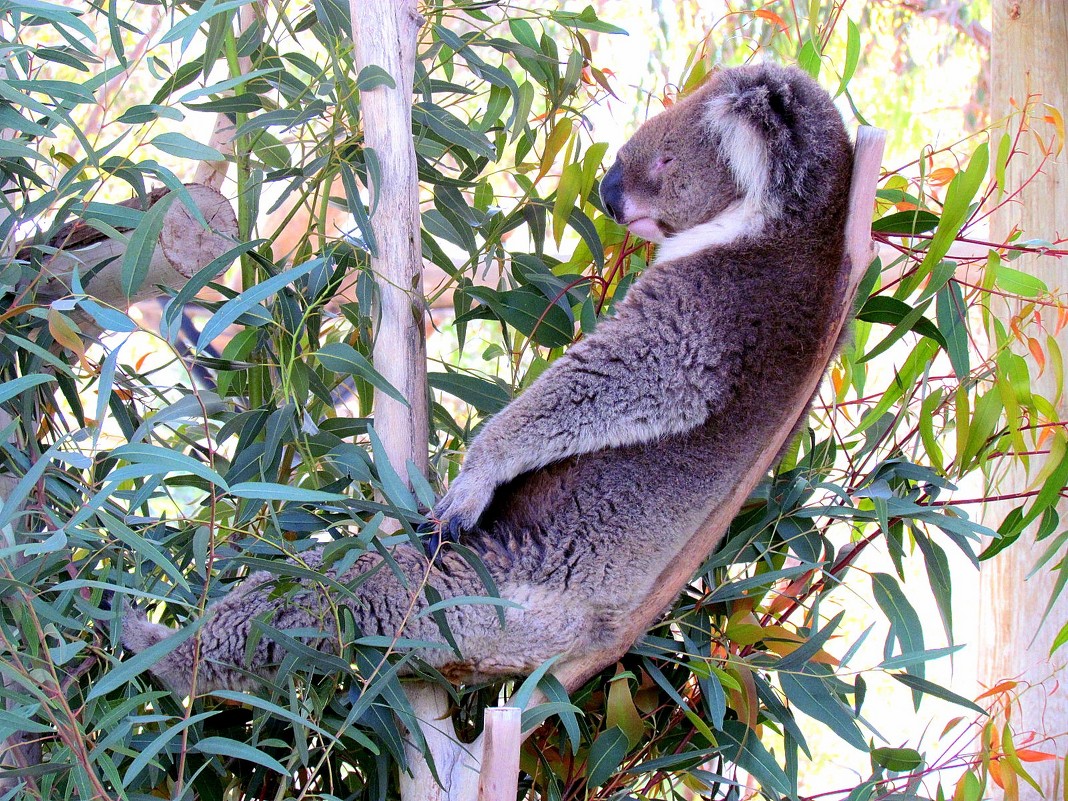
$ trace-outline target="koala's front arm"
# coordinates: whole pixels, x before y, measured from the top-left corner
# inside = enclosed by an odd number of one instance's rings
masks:
[[[691,429],[706,420],[725,384],[729,383],[727,357],[717,342],[715,309],[694,309],[696,293],[680,281],[672,281],[658,274],[655,283],[640,280],[621,307],[619,317],[603,321],[595,333],[575,346],[493,419],[488,422],[466,452],[463,469],[435,510],[434,514],[451,534],[474,527],[497,487],[519,475],[574,455],[650,441]]]

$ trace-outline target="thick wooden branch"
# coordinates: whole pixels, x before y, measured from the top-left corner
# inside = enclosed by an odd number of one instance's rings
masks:
[[[772,467],[775,457],[780,453],[796,424],[806,412],[809,400],[817,390],[827,366],[834,354],[834,347],[851,311],[857,289],[874,255],[870,233],[876,186],[885,140],[885,131],[862,126],[857,136],[846,235],[846,259],[838,278],[839,315],[836,322],[821,344],[820,358],[795,397],[795,407],[783,418],[785,422],[763,448],[762,455],[739,480],[731,494],[684,547],[652,586],[650,594],[638,604],[636,613],[629,618],[629,625],[613,647],[588,653],[582,659],[569,662],[555,672],[558,679],[572,693],[590,678],[619,659],[655,622],[680,593],[718,542],[753,490]]]
[[[380,183],[371,185],[372,222],[377,251],[370,260],[378,288],[378,324],[373,355],[375,367],[408,400],[407,406],[376,390],[374,399],[375,427],[396,470],[404,477],[409,459],[424,474],[428,466],[429,413],[426,365],[418,177],[411,114],[417,36],[423,20],[413,0],[351,0],[356,67],[379,66],[395,79],[394,87],[383,85],[360,92],[365,145],[374,151],[380,168]]]
[[[366,147],[374,151],[380,170],[380,180],[371,186],[372,225],[377,247],[370,261],[378,291],[377,324],[373,357],[375,367],[409,403],[402,404],[376,389],[374,400],[374,423],[392,466],[403,477],[410,461],[424,475],[428,470],[429,405],[426,364],[418,176],[411,117],[417,37],[423,21],[413,0],[350,0],[357,69],[380,66],[396,83],[362,91],[360,104]],[[419,750],[410,744],[406,749],[411,775],[401,775],[400,788],[404,801],[475,801],[482,745],[465,746],[457,740],[448,712],[448,696],[442,688],[417,682],[407,684],[408,696],[430,750],[441,784],[435,779]]]
[[[78,222],[60,230],[50,244],[61,249],[44,265],[37,291],[37,300],[46,301],[69,294],[73,271],[79,271],[83,287],[88,294],[112,306],[125,308],[133,303],[161,295],[158,286],[181,287],[202,268],[234,246],[237,230],[237,221],[231,203],[215,189],[197,184],[189,184],[186,188],[208,225],[207,229],[193,217],[181,200],[172,202],[164,217],[163,226],[150,260],[148,272],[139,289],[128,298],[122,284],[122,259],[127,244],[107,237],[84,223]],[[166,195],[169,190],[155,190],[149,197],[150,205]]]

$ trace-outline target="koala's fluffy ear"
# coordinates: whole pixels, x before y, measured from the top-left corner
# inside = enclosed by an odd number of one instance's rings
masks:
[[[722,74],[709,101],[705,119],[722,152],[736,182],[751,204],[773,214],[778,210],[785,194],[801,192],[803,179],[801,172],[790,168],[797,163],[796,110],[796,94],[789,71],[782,68],[766,66],[729,71]]]

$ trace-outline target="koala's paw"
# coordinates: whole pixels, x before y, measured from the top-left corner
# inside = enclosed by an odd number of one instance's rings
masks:
[[[473,471],[463,470],[454,480],[446,493],[433,510],[432,517],[440,522],[440,535],[442,539],[456,541],[461,533],[473,529],[492,499],[496,485],[490,480],[482,479]]]

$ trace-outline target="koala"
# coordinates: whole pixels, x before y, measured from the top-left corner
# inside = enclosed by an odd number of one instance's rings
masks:
[[[614,315],[573,346],[516,399],[484,425],[465,455],[463,468],[431,515],[481,559],[506,603],[502,627],[496,606],[465,603],[443,611],[457,647],[423,648],[417,655],[457,682],[525,674],[555,656],[554,670],[586,651],[617,644],[620,631],[661,573],[682,550],[784,423],[785,410],[797,399],[801,379],[816,367],[820,344],[837,322],[838,278],[844,265],[845,226],[853,148],[830,97],[800,70],[760,64],[714,73],[704,86],[645,123],[621,150],[600,184],[606,213],[632,232],[658,244],[657,258],[618,304]],[[407,545],[393,549],[389,563],[376,554],[363,555],[340,576],[328,568],[322,586],[303,584],[294,593],[276,593],[269,573],[255,573],[210,609],[197,638],[187,639],[152,669],[170,688],[189,693],[198,648],[197,689],[253,687],[285,656],[285,648],[264,636],[246,653],[252,619],[262,618],[276,629],[299,628],[306,639],[316,647],[337,650],[337,609],[346,606],[364,635],[402,633],[403,638],[444,643],[438,624],[425,613],[424,581],[439,597],[479,596],[487,593],[476,571],[447,543],[434,559]],[[171,629],[128,614],[123,626],[123,643],[136,652],[174,634]],[[303,555],[309,566],[321,566],[321,554]],[[307,628],[324,633],[308,640]]]

